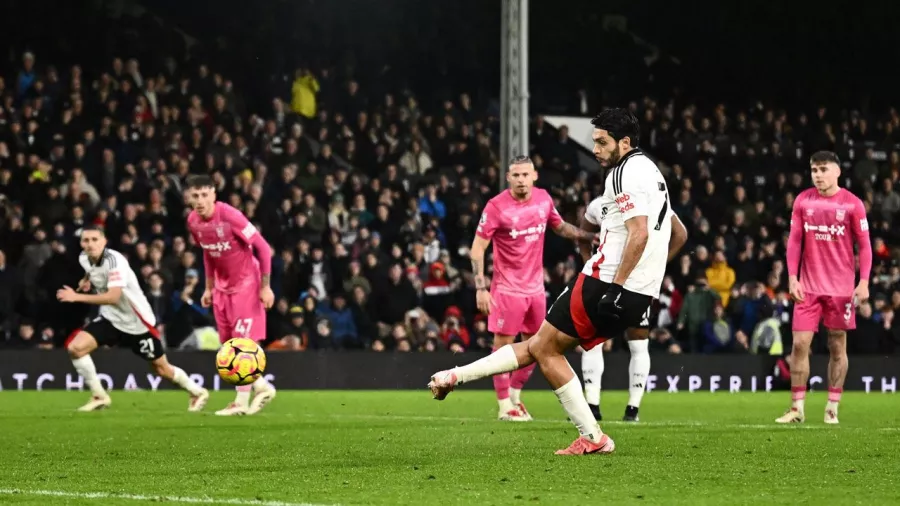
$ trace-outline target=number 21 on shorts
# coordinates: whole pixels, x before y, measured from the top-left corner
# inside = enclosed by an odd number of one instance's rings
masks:
[[[237,319],[234,327],[235,337],[249,337],[251,329],[253,322],[253,318],[247,318],[243,319]]]

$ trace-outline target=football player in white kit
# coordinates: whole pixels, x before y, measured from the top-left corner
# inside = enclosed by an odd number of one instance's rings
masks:
[[[646,380],[650,371],[649,339],[650,321],[645,320],[637,327],[632,327],[624,331],[630,352],[629,373],[629,398],[622,421],[635,422],[639,421],[639,408],[646,386]],[[581,350],[582,374],[584,381],[585,395],[594,416],[598,421],[603,420],[600,408],[601,382],[605,367],[603,346],[597,346],[588,351]],[[687,230],[678,217],[669,209],[672,232],[668,247],[667,259],[670,263],[687,241]],[[606,214],[601,197],[591,201],[579,226],[587,232],[596,232],[600,230],[600,224]],[[579,244],[580,251],[585,263],[594,253],[590,245]]]
[[[587,351],[633,327],[637,327],[648,318],[652,300],[658,297],[665,271],[671,229],[668,192],[665,180],[654,163],[637,148],[640,131],[637,119],[626,109],[608,109],[592,120],[594,146],[593,153],[603,167],[613,167],[607,176],[603,202],[608,206],[607,215],[600,224],[600,244],[579,275],[573,279],[553,304],[536,335],[527,341],[504,346],[486,357],[469,364],[433,374],[428,385],[435,399],[442,400],[459,385],[526,366],[536,361],[580,435],[569,447],[558,451],[559,455],[607,454],[616,450],[613,440],[601,430],[583,394],[581,383],[565,357],[565,352],[580,346]]]
[[[78,410],[84,412],[108,408],[111,404],[111,399],[100,383],[94,363],[90,355],[98,346],[119,344],[130,347],[132,351],[150,363],[151,370],[189,392],[190,398],[188,410],[194,412],[202,410],[209,398],[209,392],[190,379],[184,370],[169,363],[155,327],[156,323],[151,307],[139,285],[136,275],[123,255],[106,247],[107,242],[103,229],[89,224],[83,229],[80,240],[83,251],[78,259],[86,274],[79,284],[77,292],[67,285],[57,291],[57,299],[63,302],[76,302],[99,305],[99,315],[83,328],[75,331],[68,338],[65,345],[76,370],[84,379],[92,394],[90,401]]]

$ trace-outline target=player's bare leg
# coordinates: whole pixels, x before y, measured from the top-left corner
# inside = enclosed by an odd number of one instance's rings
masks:
[[[435,398],[441,401],[458,385],[503,372],[507,372],[537,362],[565,410],[581,435],[571,446],[556,453],[563,455],[598,453],[611,453],[615,448],[613,441],[601,431],[589,408],[582,391],[580,382],[563,354],[577,345],[577,340],[564,334],[545,321],[536,335],[527,341],[505,346],[488,356],[470,364],[434,374],[429,385]]]
[[[646,383],[650,370],[649,339],[649,329],[639,328],[630,328],[626,332],[630,352],[629,371],[629,398],[623,419],[624,421],[635,422],[639,421],[638,413],[641,401],[645,391]]]
[[[524,416],[518,409],[515,402],[511,398],[510,387],[511,389],[511,378],[512,374],[508,372],[493,375],[493,383],[499,406],[498,415],[498,419],[504,421],[526,421]],[[495,334],[492,354],[505,346],[513,344],[516,336],[505,335],[501,334]]]
[[[208,402],[209,396],[208,390],[200,386],[188,376],[184,370],[169,363],[166,356],[164,355],[150,363],[151,369],[159,376],[166,379],[176,385],[187,391],[190,395],[188,412],[198,412],[202,410]]]
[[[828,345],[830,356],[830,360],[828,366],[828,378],[829,382],[828,397],[828,401],[826,405],[824,421],[828,424],[838,424],[838,405],[842,396],[843,388],[848,369],[848,360],[847,351],[846,332],[842,330],[834,330],[828,329]]]
[[[521,392],[527,382],[530,378],[537,364],[534,363],[517,369],[510,374],[510,380],[509,397],[513,405],[519,412],[524,421],[531,421],[532,417],[521,400]],[[522,341],[527,341],[534,335],[529,333],[521,333]]]
[[[584,393],[592,413],[597,421],[601,421],[602,417],[600,405],[602,386],[602,377],[605,369],[604,350],[604,346],[600,345],[593,348],[587,351],[582,351],[581,357],[582,363],[582,370],[584,381]]]
[[[98,378],[95,365],[90,355],[98,346],[96,339],[90,334],[80,329],[67,343],[66,347],[75,369],[84,379],[92,395],[91,400],[77,410],[87,412],[108,408],[111,404],[111,399],[102,386]]]
[[[793,344],[790,357],[791,369],[791,380],[792,406],[785,414],[776,420],[777,423],[801,423],[805,421],[805,405],[806,387],[810,372],[809,360],[810,348],[813,336],[813,331],[794,331],[793,336]]]

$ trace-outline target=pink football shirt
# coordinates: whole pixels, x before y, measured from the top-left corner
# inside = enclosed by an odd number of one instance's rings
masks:
[[[868,279],[871,271],[872,255],[865,209],[862,201],[846,189],[841,189],[831,197],[822,196],[814,187],[800,193],[794,202],[787,253],[788,275],[795,275],[799,272],[799,278],[806,293],[820,295],[851,296],[855,288],[856,266],[854,242],[859,245],[859,262],[861,279]]]
[[[227,293],[233,293],[239,291],[252,283],[258,283],[260,279],[260,262],[255,258],[251,244],[258,231],[240,211],[223,202],[216,202],[214,211],[210,220],[203,219],[195,210],[190,213],[187,220],[188,227],[194,239],[202,247],[207,276],[213,276],[215,290]]]
[[[493,264],[492,291],[522,295],[531,295],[544,292],[543,259],[544,235],[548,226],[553,229],[559,226],[564,221],[556,209],[548,192],[539,188],[533,188],[530,199],[520,202],[514,198],[509,190],[504,191],[491,199],[486,205],[476,231],[477,236],[493,241]]]

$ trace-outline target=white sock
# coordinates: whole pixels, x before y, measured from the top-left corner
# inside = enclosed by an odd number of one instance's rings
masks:
[[[270,389],[274,388],[265,378],[262,374],[252,385],[252,390],[255,392],[259,392],[266,391]]]
[[[562,387],[554,391],[567,414],[582,436],[596,443],[599,442],[603,434],[589,407],[582,392],[581,384],[576,376],[569,382]]]
[[[498,400],[499,408],[502,413],[506,413],[516,409],[515,404],[511,401],[511,397],[506,398]]]
[[[102,386],[98,378],[95,365],[90,355],[86,355],[77,359],[72,359],[72,362],[77,372],[83,377],[93,396],[108,397],[108,395]]]
[[[588,404],[600,406],[602,376],[604,371],[605,365],[604,356],[602,346],[596,346],[590,350],[582,353],[582,370],[584,381],[585,396]]]
[[[193,396],[199,395],[203,392],[203,388],[191,379],[184,370],[176,366],[172,365],[172,367],[174,374],[172,382],[187,391]]]
[[[509,398],[514,406],[518,406],[520,402],[521,389],[518,389],[511,387],[509,389]]]
[[[505,345],[493,353],[485,357],[467,365],[455,368],[453,370],[457,377],[457,383],[462,384],[498,374],[509,372],[519,368],[518,360],[511,345]]]
[[[649,340],[635,340],[628,342],[631,356],[629,364],[629,397],[628,406],[639,407],[645,391],[647,379],[650,371]]]
[[[235,403],[241,406],[245,407],[249,405],[251,393],[251,389],[240,387],[236,387],[236,396]]]

